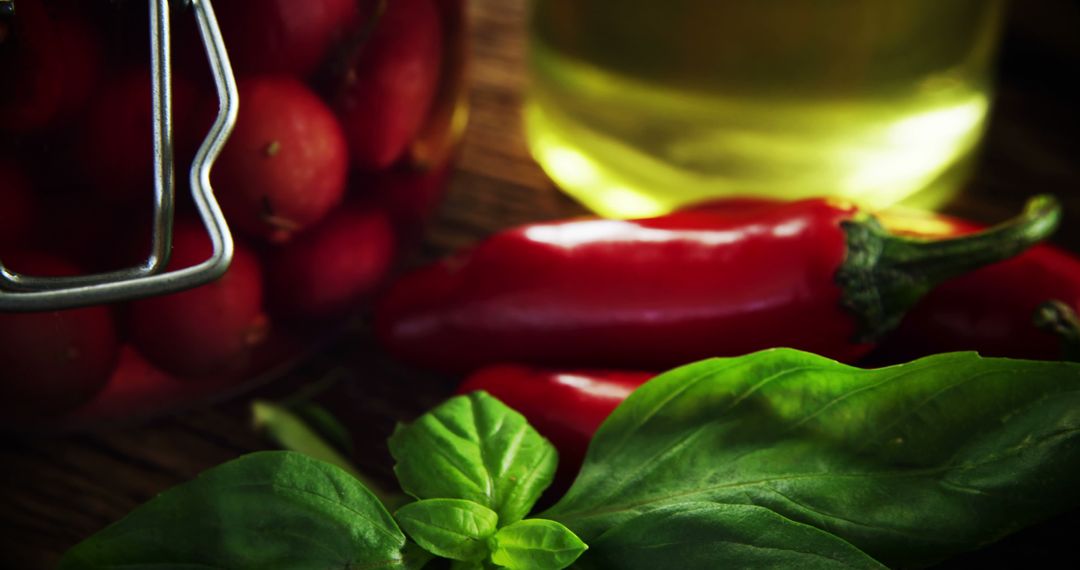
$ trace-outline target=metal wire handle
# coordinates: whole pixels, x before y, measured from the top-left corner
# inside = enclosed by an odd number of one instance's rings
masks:
[[[164,273],[171,250],[175,199],[171,95],[169,0],[149,0],[150,16],[152,94],[153,100],[154,206],[153,236],[150,254],[143,264],[118,271],[68,277],[39,277],[20,274],[7,269],[0,260],[0,311],[55,310],[107,303],[175,292],[204,284],[218,278],[227,270],[233,255],[233,240],[210,185],[210,171],[235,124],[238,110],[238,94],[234,76],[210,0],[188,0],[196,19],[219,97],[219,114],[195,156],[190,173],[190,182],[193,198],[213,246],[212,256],[198,265]]]

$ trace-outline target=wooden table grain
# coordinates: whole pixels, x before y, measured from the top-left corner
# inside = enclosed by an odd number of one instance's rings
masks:
[[[0,567],[22,569],[51,568],[65,549],[122,516],[156,494],[238,454],[271,447],[251,429],[246,397],[204,406],[150,422],[49,437],[0,436]],[[974,179],[948,211],[986,221],[999,220],[1018,208],[1026,196],[1039,192],[1054,192],[1066,202],[1066,222],[1056,241],[1080,252],[1080,206],[1080,90],[1072,81],[1080,70],[1080,3],[1072,0],[1035,0],[1015,4],[1001,60],[1000,89],[982,159]],[[413,261],[429,260],[474,242],[496,230],[521,223],[584,213],[580,207],[559,192],[527,153],[521,130],[521,105],[528,78],[524,67],[526,0],[469,0],[471,51],[470,122],[444,204]],[[272,398],[333,373],[346,378],[335,406],[357,437],[357,463],[376,478],[390,482],[390,459],[384,441],[396,421],[413,418],[452,392],[451,380],[423,374],[387,360],[372,343],[361,323],[280,380],[253,394]],[[1040,528],[1041,536],[1007,544],[999,554],[979,559],[993,567],[1021,556],[1078,555],[1052,548],[1071,516]]]

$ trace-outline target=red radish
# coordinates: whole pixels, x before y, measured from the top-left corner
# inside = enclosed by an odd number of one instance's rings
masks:
[[[359,300],[371,294],[387,274],[390,268],[395,248],[393,229],[384,210],[370,205],[354,203],[339,209],[316,227],[272,254],[268,274],[268,284],[273,308],[288,316],[325,317],[345,311]]]
[[[259,265],[253,253],[238,241],[231,265],[223,277],[212,283],[183,292],[136,301],[131,304],[129,319],[133,344],[154,363],[170,373],[195,376],[237,368],[243,365],[250,349],[262,341],[267,333],[268,323],[262,311],[262,284]],[[210,239],[199,223],[179,221],[174,230],[174,248],[168,268],[172,270],[193,266],[209,258],[212,252]]]
[[[369,190],[389,211],[395,226],[403,237],[415,238],[421,234],[421,230],[435,212],[443,196],[446,185],[453,170],[451,161],[447,160],[442,164],[426,170],[417,170],[406,164],[400,162],[391,169],[359,176],[356,185]]]
[[[243,231],[276,242],[287,241],[293,234],[315,224],[342,200],[348,170],[345,140],[335,116],[310,89],[296,79],[284,76],[268,76],[243,80],[239,85],[241,105],[237,125],[214,170],[213,179],[215,190],[229,223]]]
[[[22,239],[34,225],[36,208],[32,193],[30,180],[19,166],[13,162],[0,157],[0,246],[11,245]],[[0,251],[1,256],[5,251]]]
[[[53,24],[42,2],[38,1],[20,2],[17,16],[0,31],[0,73],[4,87],[0,89],[0,129],[20,133],[25,133],[43,129],[53,121],[61,107],[64,89],[65,65]]]
[[[431,0],[395,0],[389,3],[377,23],[370,39],[362,45],[350,64],[335,94],[334,101],[347,136],[353,164],[361,169],[382,169],[399,158],[421,127],[434,98],[439,81],[442,55],[442,31],[438,12]]]
[[[468,79],[466,75],[466,61],[468,57],[468,45],[466,38],[464,0],[441,0],[434,3],[438,9],[442,30],[443,51],[439,80],[435,95],[422,126],[407,147],[406,154],[399,162],[407,162],[419,168],[432,169],[449,161],[466,128],[468,113]]]
[[[311,74],[326,57],[331,47],[359,25],[359,11],[358,0],[250,0],[227,0],[214,3],[231,60],[237,72],[242,74],[289,73],[303,77]]]
[[[125,73],[106,85],[92,101],[87,120],[80,135],[78,155],[80,167],[99,195],[112,202],[129,203],[141,200],[148,208],[152,198],[152,121],[151,78],[145,69]],[[173,74],[172,79],[172,105],[174,129],[174,145],[178,157],[188,151],[202,135],[195,132],[193,120],[197,95],[194,86],[180,74]]]
[[[0,313],[0,406],[5,412],[27,417],[39,414],[51,414],[64,412],[87,400],[104,385],[114,364],[117,352],[117,338],[112,314],[107,307],[98,306],[89,308],[28,313]],[[66,261],[43,254],[23,253],[4,260],[13,270],[35,275],[58,276],[79,274],[78,270]]]

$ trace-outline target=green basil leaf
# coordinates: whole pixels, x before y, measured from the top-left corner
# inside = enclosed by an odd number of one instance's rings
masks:
[[[409,425],[399,425],[389,440],[390,451],[396,461],[395,471],[404,491],[420,499],[455,498],[473,501],[494,510],[498,515],[500,524],[505,525],[521,519],[528,513],[542,492],[552,481],[557,461],[555,448],[534,430],[521,415],[482,391],[452,398]]]
[[[514,570],[560,570],[572,564],[588,547],[569,529],[556,521],[541,519],[526,519],[501,528],[491,539],[491,560],[494,564]]]
[[[661,375],[632,394],[597,431],[577,480],[567,494],[543,516],[561,521],[589,543],[604,532],[650,510],[689,501],[761,505],[791,519],[834,533],[892,567],[925,564],[987,543],[1045,517],[1080,503],[1080,485],[1074,484],[1080,465],[1080,366],[1069,363],[982,358],[973,353],[944,354],[893,367],[865,371],[800,351],[777,349],[739,357],[704,361]]]
[[[480,561],[488,556],[487,539],[494,534],[497,528],[498,518],[494,511],[472,501],[457,499],[428,499],[405,505],[394,514],[397,522],[418,545],[436,555],[454,560],[469,561]]]
[[[618,570],[654,570],[660,568],[706,569],[713,568],[795,568],[811,570],[848,568],[882,570],[884,566],[842,539],[814,527],[791,521],[765,508],[749,505],[730,505],[711,503],[681,503],[648,512],[608,531],[590,545],[588,556],[590,568]]]
[[[61,569],[157,567],[322,569],[329,568],[418,568],[424,557],[403,555],[406,540],[388,512],[366,488],[340,468],[293,452],[276,451],[250,454],[207,471],[192,481],[167,491],[134,510],[129,515],[67,551],[60,565]]]

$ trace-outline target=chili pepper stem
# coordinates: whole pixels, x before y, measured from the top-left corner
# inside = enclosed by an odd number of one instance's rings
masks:
[[[1020,216],[977,233],[948,239],[929,239],[894,235],[887,232],[873,216],[866,215],[841,223],[847,241],[847,255],[836,275],[836,281],[843,291],[842,305],[855,314],[860,326],[856,336],[857,342],[873,342],[897,325],[903,316],[917,301],[938,284],[951,278],[1016,255],[1046,238],[1058,227],[1062,210],[1057,199],[1047,194],[1030,198]]]
[[[1070,306],[1062,301],[1054,299],[1044,302],[1038,307],[1033,317],[1034,324],[1040,329],[1052,333],[1057,336],[1061,344],[1061,359],[1067,361],[1080,362],[1080,318]]]

